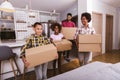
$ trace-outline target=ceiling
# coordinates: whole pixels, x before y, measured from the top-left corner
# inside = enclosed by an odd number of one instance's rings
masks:
[[[61,12],[67,9],[71,6],[76,2],[78,1],[76,0],[9,0],[13,5],[14,7],[21,8],[25,8],[26,5],[28,5],[30,9],[36,10],[47,11],[51,11],[56,10],[56,12]],[[3,1],[5,0],[0,0],[0,5]]]
[[[30,9],[44,11],[50,11],[57,10],[55,11],[59,13],[65,11],[67,9],[75,3],[78,1],[76,0],[9,0],[13,5],[14,7],[21,8],[25,8],[26,6],[27,5],[28,5]],[[120,7],[120,0],[100,0],[103,2],[115,7]],[[3,1],[5,0],[0,0],[0,5]]]
[[[100,0],[114,7],[120,7],[120,0]]]

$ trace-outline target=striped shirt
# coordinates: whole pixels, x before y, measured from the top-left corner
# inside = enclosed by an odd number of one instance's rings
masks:
[[[48,40],[49,39],[44,36],[38,36],[34,34],[32,35],[26,40],[26,44],[22,47],[21,51],[21,55],[19,56],[23,57],[21,56],[25,56],[25,49],[26,49],[39,46],[50,44],[50,41]]]
[[[78,27],[76,31],[74,39],[75,38],[76,40],[77,35],[80,34],[95,34],[96,33],[94,28],[93,27],[89,27],[89,26],[86,28],[83,26],[79,27]]]

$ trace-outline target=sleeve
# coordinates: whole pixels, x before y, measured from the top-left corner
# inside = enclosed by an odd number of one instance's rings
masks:
[[[49,39],[46,37],[45,37],[43,42],[44,42],[45,45],[48,44],[52,43],[50,41],[50,39]]]
[[[62,26],[65,27],[65,21],[62,21]]]
[[[60,34],[61,40],[64,36],[61,32]]]
[[[25,49],[27,49],[31,47],[32,47],[32,43],[31,39],[27,39],[26,44],[22,46],[21,51],[20,57],[25,56]]]
[[[51,33],[50,38],[54,39],[53,33],[52,35]]]
[[[73,27],[76,27],[75,23],[73,21]]]

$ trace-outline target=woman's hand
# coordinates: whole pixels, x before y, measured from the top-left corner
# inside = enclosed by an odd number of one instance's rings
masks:
[[[22,57],[22,61],[23,61],[26,68],[28,68],[28,67],[30,64],[26,59],[25,57]]]
[[[77,46],[77,40],[75,38],[74,40]]]

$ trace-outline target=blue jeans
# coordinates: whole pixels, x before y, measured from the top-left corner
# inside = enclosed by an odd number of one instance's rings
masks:
[[[88,64],[89,63],[90,55],[91,52],[78,52],[79,61],[81,66],[84,65]]]
[[[38,66],[35,67],[36,79],[37,80],[42,80],[47,79],[47,69],[48,63],[43,63],[45,64],[42,64]]]

